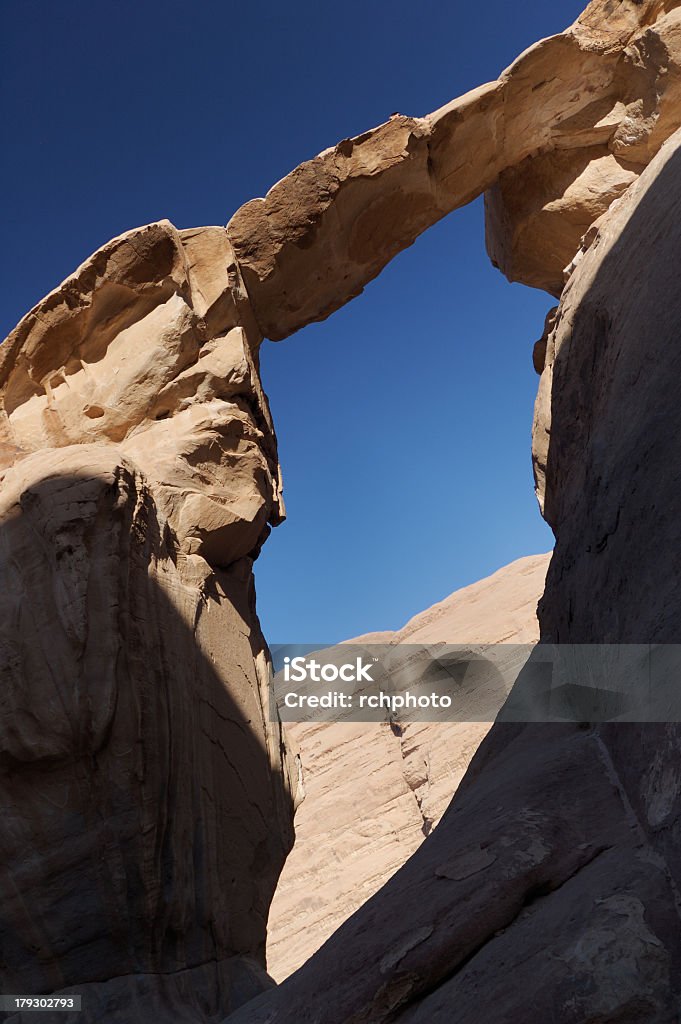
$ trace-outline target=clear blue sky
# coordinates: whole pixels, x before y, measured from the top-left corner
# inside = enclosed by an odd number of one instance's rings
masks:
[[[259,195],[304,158],[386,119],[393,111],[421,116],[481,82],[491,79],[531,42],[567,27],[584,6],[576,0],[469,3],[435,0],[298,0],[237,4],[219,0],[4,0],[2,6],[3,194],[5,198],[0,336],[99,245],[125,229],[166,216],[179,227],[226,222],[240,203]],[[356,300],[328,320],[276,345],[266,341],[261,364],[279,435],[289,520],[272,534],[256,567],[259,612],[271,642],[329,642],[370,630],[398,627],[412,614],[521,555],[551,548],[551,533],[538,516],[532,486],[529,433],[537,381],[530,354],[552,300],[542,293],[507,283],[485,256],[482,205],[478,202],[431,229]]]

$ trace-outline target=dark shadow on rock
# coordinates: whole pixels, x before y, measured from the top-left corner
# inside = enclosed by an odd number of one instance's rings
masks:
[[[633,207],[628,200],[612,215],[629,219],[599,265],[595,266],[603,238],[583,258],[594,262],[594,276],[584,293],[581,267],[566,288],[558,331],[562,342],[555,358],[551,406],[551,433],[546,472],[546,517],[556,533],[556,546],[541,607],[542,637],[560,643],[681,643],[681,461],[680,397],[681,387],[681,295],[678,276],[681,263],[681,149],[675,149]]]
[[[82,993],[84,1013],[40,1013],[41,1022],[215,1021],[271,984],[264,970],[265,925],[271,897],[292,838],[292,806],[281,771],[279,743],[269,741],[263,671],[268,653],[256,619],[250,558],[241,560],[229,569],[198,574],[197,566],[175,554],[170,536],[162,533],[153,502],[138,472],[112,457],[100,475],[56,474],[2,496],[4,519],[0,528],[0,784],[3,826],[0,832],[0,991],[17,994]],[[33,1013],[10,1018],[34,1022]]]
[[[229,1017],[230,1024],[298,1024],[303,1021],[421,1024],[542,1023],[675,1024],[681,995],[681,925],[678,896],[681,873],[681,727],[667,724],[567,724],[500,722],[482,744],[443,820],[406,865],[289,980]],[[681,289],[681,151],[674,153],[653,181],[581,297],[577,291],[581,271],[573,278],[563,304],[565,339],[555,370],[547,512],[558,539],[540,612],[543,639],[564,643],[678,643],[681,636],[681,394]]]

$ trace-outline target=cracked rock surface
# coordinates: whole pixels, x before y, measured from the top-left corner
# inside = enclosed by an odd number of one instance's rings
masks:
[[[442,216],[486,192],[489,253],[506,275],[562,296],[535,356],[541,378],[534,433],[535,472],[543,507],[558,539],[540,615],[542,638],[564,641],[678,641],[678,293],[681,6],[679,0],[594,0],[570,30],[530,47],[500,78],[419,119],[402,115],[320,154],[235,213],[228,225],[179,231],[165,221],[130,231],[103,246],[22,320],[0,349],[0,670],[0,788],[2,792],[2,983],[4,992],[81,992],[89,997],[81,1021],[314,1022],[450,1021],[548,1021],[558,1024],[670,1024],[678,1020],[681,936],[678,916],[681,736],[676,725],[593,728],[496,725],[482,743],[450,807],[410,860],[283,986],[265,993],[265,921],[277,877],[291,844],[294,794],[280,728],[266,714],[271,661],[255,614],[252,561],[284,513],[275,436],[257,368],[262,336],[278,340],[352,299],[402,249]]]
[[[305,796],[295,815],[296,842],[280,878],[268,920],[267,970],[278,982],[294,972],[353,913],[397,871],[439,822],[480,742],[490,728],[490,723],[475,722],[381,724],[361,723],[290,723],[285,726],[288,743],[298,750]],[[539,630],[536,614],[550,555],[524,557],[485,580],[462,589],[416,617],[396,633],[371,634],[359,639],[363,642],[423,644],[449,643],[478,644],[492,643],[529,644],[537,641]]]

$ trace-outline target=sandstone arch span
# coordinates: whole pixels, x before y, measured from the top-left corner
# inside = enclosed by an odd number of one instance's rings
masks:
[[[681,10],[674,0],[595,0],[572,28],[527,50],[501,77],[423,119],[397,116],[370,132],[325,151],[236,213],[227,226],[178,231],[166,221],[131,231],[104,246],[26,316],[0,349],[0,447],[5,495],[21,483],[5,512],[7,522],[24,516],[32,466],[67,460],[70,474],[86,451],[94,470],[120,463],[138,480],[163,547],[163,558],[152,558],[153,570],[188,596],[185,610],[200,607],[216,632],[234,633],[233,645],[207,645],[206,656],[239,709],[266,757],[277,790],[252,809],[257,818],[290,803],[291,781],[278,731],[261,713],[267,662],[250,596],[252,562],[283,509],[275,436],[258,372],[258,348],[263,336],[279,340],[310,321],[325,317],[360,291],[396,253],[436,220],[486,190],[488,198],[488,245],[495,261],[510,276],[560,293],[564,267],[579,253],[582,235],[632,184],[679,124]],[[628,821],[612,810],[612,781],[603,775],[603,747],[569,731],[558,735],[545,767],[570,799],[573,817],[556,812],[526,817],[515,835],[522,869],[504,891],[496,877],[494,914],[447,932],[468,965],[490,929],[508,928],[530,903],[577,876],[587,895],[606,892],[601,846],[590,837],[594,813],[609,827],[608,841],[631,869]],[[336,1003],[341,1020],[389,1021],[405,1006],[410,1020],[419,1020],[417,1001],[451,975],[452,949],[424,924],[403,951],[369,964],[360,984]],[[160,1018],[156,1000],[165,977],[200,966],[189,936],[195,924],[179,915],[172,953],[153,948],[143,964],[123,941],[122,973],[134,989],[116,1004],[120,1020]],[[497,754],[520,779],[533,740],[496,729],[467,781],[454,819],[495,795],[485,768]],[[66,581],[78,596],[64,627],[65,643],[77,651],[99,628],[88,610],[89,578],[82,558],[51,566],[59,590]],[[8,615],[3,621],[2,670],[15,684],[16,699],[41,704],[29,683],[33,638]],[[35,891],[68,885],[42,834],[33,833],[30,801],[17,811],[19,825],[33,835]],[[667,1021],[664,967],[647,921],[640,931],[641,987],[651,981],[657,1019]],[[272,877],[286,845],[290,823],[271,816],[275,845],[248,840],[248,862]],[[657,860],[648,882],[655,929],[667,924],[670,942],[678,951],[677,924],[666,912],[665,868]],[[223,911],[233,926],[219,952],[225,957],[242,952],[251,923],[243,923],[243,899],[236,889],[228,893]],[[288,1008],[278,998],[253,1010],[259,1020],[284,1020],[309,1003],[315,972],[299,978]],[[27,968],[58,967],[78,939],[67,934],[64,948],[26,944]],[[583,820],[572,768],[588,761],[599,784],[591,812]],[[127,540],[132,549],[147,542],[148,523],[136,504]],[[620,903],[608,889],[606,910],[637,926],[639,905]],[[214,855],[187,826],[188,865]],[[77,508],[55,506],[50,530],[67,533]],[[98,662],[79,660],[84,692],[97,691]],[[218,595],[212,583],[225,570],[235,579],[235,590]],[[147,866],[152,890],[167,881],[153,859]],[[531,772],[524,791],[530,804],[542,805]],[[518,821],[512,814],[499,822],[500,843]],[[523,862],[525,840],[547,856]],[[126,867],[112,868],[125,898]],[[672,758],[676,740],[668,737],[659,749]],[[84,979],[82,963],[69,976],[69,985]],[[413,973],[399,966],[414,948]],[[5,926],[16,930],[11,899]],[[115,924],[102,918],[104,941]],[[261,956],[261,936],[247,950]],[[19,757],[11,771],[30,772]],[[73,681],[67,669],[59,682],[68,688]],[[136,919],[133,928],[149,928],[148,919]],[[406,873],[413,881],[422,857]],[[215,941],[209,923],[201,939]]]

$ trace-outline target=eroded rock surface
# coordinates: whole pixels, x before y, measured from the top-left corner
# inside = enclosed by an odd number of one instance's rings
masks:
[[[260,329],[268,338],[281,339],[311,321],[322,319],[360,292],[394,256],[441,217],[487,191],[487,243],[492,259],[510,278],[561,294],[564,268],[569,264],[586,229],[633,181],[681,122],[681,13],[679,0],[595,0],[569,30],[533,45],[493,83],[486,84],[425,117],[393,116],[388,122],[353,139],[347,139],[300,166],[272,187],[266,197],[248,202],[229,220],[228,229]]]
[[[270,983],[264,971],[265,919],[277,876],[291,842],[292,800],[279,729],[268,721],[269,656],[255,612],[251,561],[281,510],[276,444],[257,370],[258,340],[224,228],[179,233],[166,221],[120,236],[95,254],[24,319],[0,350],[2,488],[0,492],[0,669],[4,683],[0,717],[0,784],[3,813],[2,866],[2,989],[6,992],[52,993],[74,988],[83,994],[86,1020],[203,1020],[209,1014],[223,1015]]]
[[[490,723],[476,721],[443,723],[408,722],[401,725],[358,723],[293,723],[286,726],[286,736],[299,755],[305,796],[295,816],[296,841],[280,878],[270,912],[267,951],[268,970],[278,982],[294,972],[353,913],[397,871],[439,822]],[[380,643],[438,644],[532,644],[538,640],[537,604],[543,590],[549,554],[522,558],[482,581],[462,589],[414,618],[400,631],[380,635]]]
[[[85,1022],[224,1018],[269,983],[263,973],[266,911],[291,838],[292,789],[279,728],[266,720],[269,657],[254,610],[251,562],[283,512],[275,437],[258,373],[258,345],[327,315],[360,292],[393,256],[443,215],[486,191],[489,252],[507,275],[559,294],[570,276],[559,310],[535,356],[542,375],[535,433],[536,478],[558,540],[541,615],[543,637],[568,641],[677,639],[676,340],[680,319],[674,275],[679,247],[678,137],[659,152],[680,123],[681,4],[675,0],[595,0],[572,28],[529,49],[500,77],[422,119],[400,116],[305,163],[222,226],[178,231],[165,221],[130,232],[104,246],[27,316],[0,349],[0,417],[2,572],[0,772],[3,805],[2,990],[87,993]],[[497,725],[484,740],[448,812],[406,865],[283,986],[235,1012],[234,1022],[449,1021],[546,1021],[568,1024],[677,1021],[679,1002],[679,730],[675,725],[599,728]]]
[[[679,723],[558,725],[497,722],[482,743],[440,824],[401,870],[289,980],[232,1016],[233,1024],[283,1024],[288,1021],[405,1022],[553,1021],[568,1024],[627,1024],[634,1021],[674,1024],[681,1004],[681,917],[679,909],[681,806]],[[576,260],[549,339],[537,415],[537,460],[542,470],[546,513],[556,533],[556,545],[540,610],[541,638],[571,643],[679,642],[677,475],[673,470],[677,439],[680,302],[673,283],[681,242],[681,136],[678,132],[592,235],[588,249]],[[376,956],[375,936],[382,936],[381,957]]]

